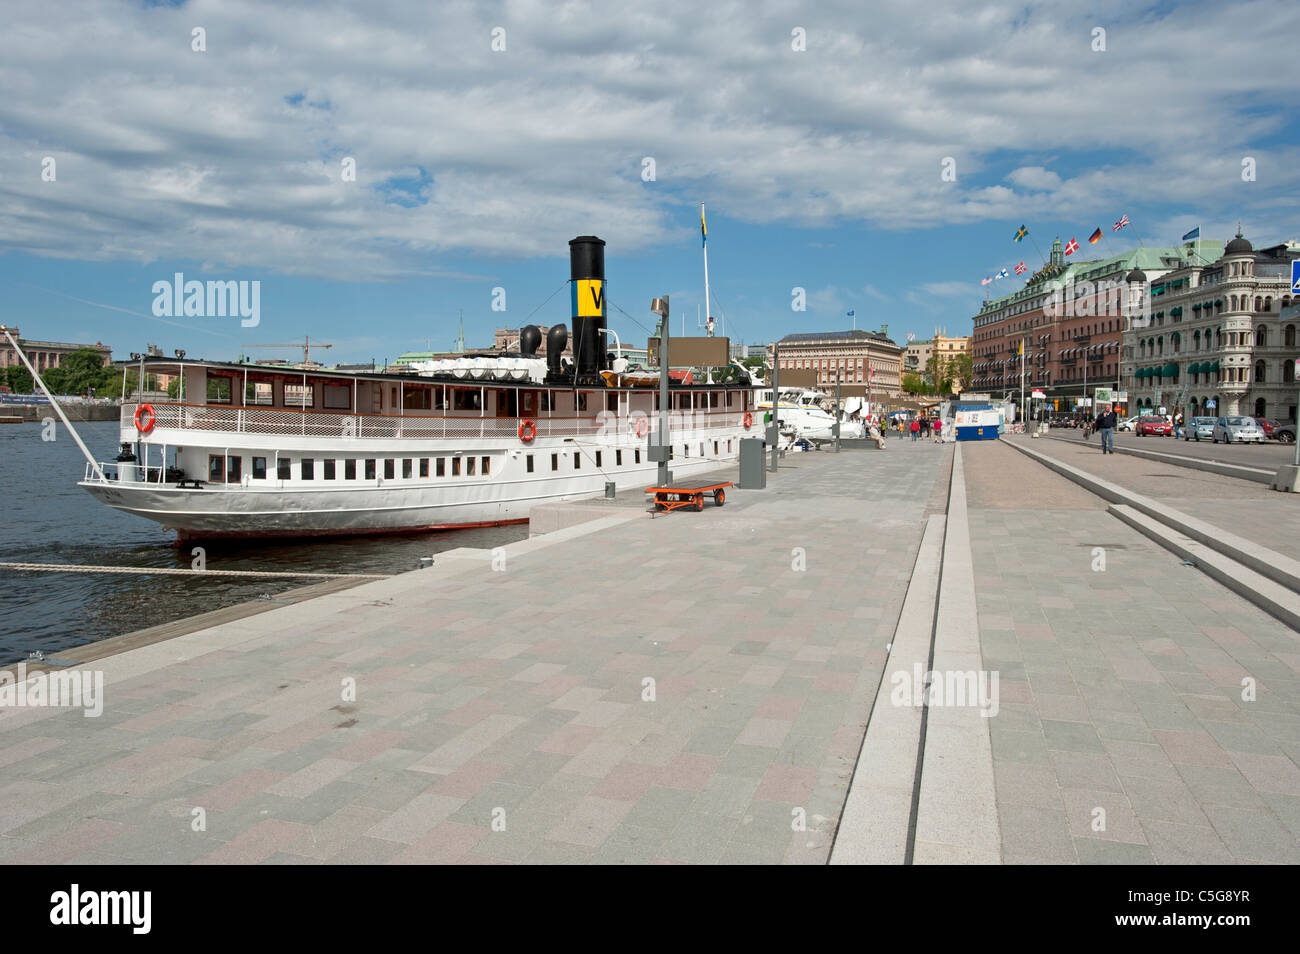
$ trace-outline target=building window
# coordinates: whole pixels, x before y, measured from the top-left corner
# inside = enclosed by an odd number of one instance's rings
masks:
[[[266,457],[252,457],[252,475],[253,479],[265,479],[267,475],[266,461]]]

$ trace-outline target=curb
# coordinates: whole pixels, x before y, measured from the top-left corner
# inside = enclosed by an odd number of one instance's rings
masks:
[[[1156,451],[1117,446],[1115,452],[1147,459],[1220,475],[1262,483],[1272,486],[1277,476],[1276,470],[1269,471],[1257,468],[1204,460]],[[1079,442],[1067,437],[1054,437],[1049,434],[1050,439],[1075,444]]]

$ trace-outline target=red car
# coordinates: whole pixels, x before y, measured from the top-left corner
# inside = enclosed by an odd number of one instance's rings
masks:
[[[1137,436],[1146,436],[1153,435],[1168,436],[1173,434],[1173,425],[1163,417],[1143,417],[1138,420],[1135,429]]]
[[[1253,418],[1264,432],[1267,439],[1272,439],[1274,430],[1276,427],[1280,426],[1282,422],[1261,417]]]

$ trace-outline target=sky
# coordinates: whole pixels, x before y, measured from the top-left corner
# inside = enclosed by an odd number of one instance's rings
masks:
[[[1020,287],[1015,275],[982,288],[980,279],[1024,261],[1032,272],[1055,237],[1078,240],[1089,258],[1172,244],[1198,224],[1205,238],[1231,238],[1238,221],[1257,248],[1300,237],[1300,113],[1287,72],[1300,32],[1300,5],[1291,0],[1244,2],[1062,2],[774,3],[393,2],[389,3],[114,2],[75,0],[51,6],[0,2],[0,320],[32,339],[110,343],[118,359],[151,343],[208,358],[296,356],[285,344],[308,336],[333,348],[312,356],[330,362],[384,362],[407,350],[452,349],[461,313],[469,348],[490,345],[494,328],[569,321],[567,240],[588,233],[605,239],[609,325],[627,342],[644,346],[652,296],[670,295],[674,330],[699,335],[705,293],[698,206],[706,203],[712,310],[733,340],[761,344],[792,332],[887,327],[891,338],[967,333],[984,297]],[[260,282],[257,327],[225,315],[156,316],[154,285],[179,273],[187,280]],[[1085,240],[1099,226],[1106,238],[1093,248]],[[1033,241],[1011,243],[1022,223]]]

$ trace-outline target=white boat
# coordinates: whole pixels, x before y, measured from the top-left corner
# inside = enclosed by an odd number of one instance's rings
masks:
[[[792,442],[804,440],[817,444],[832,442],[835,437],[834,433],[835,415],[821,405],[831,402],[830,395],[812,389],[799,387],[780,387],[778,398],[778,417],[780,421],[782,435]],[[768,386],[754,389],[754,401],[756,410],[763,413],[772,411],[772,388]],[[840,435],[842,439],[862,438],[865,434],[862,421],[840,420]]]

